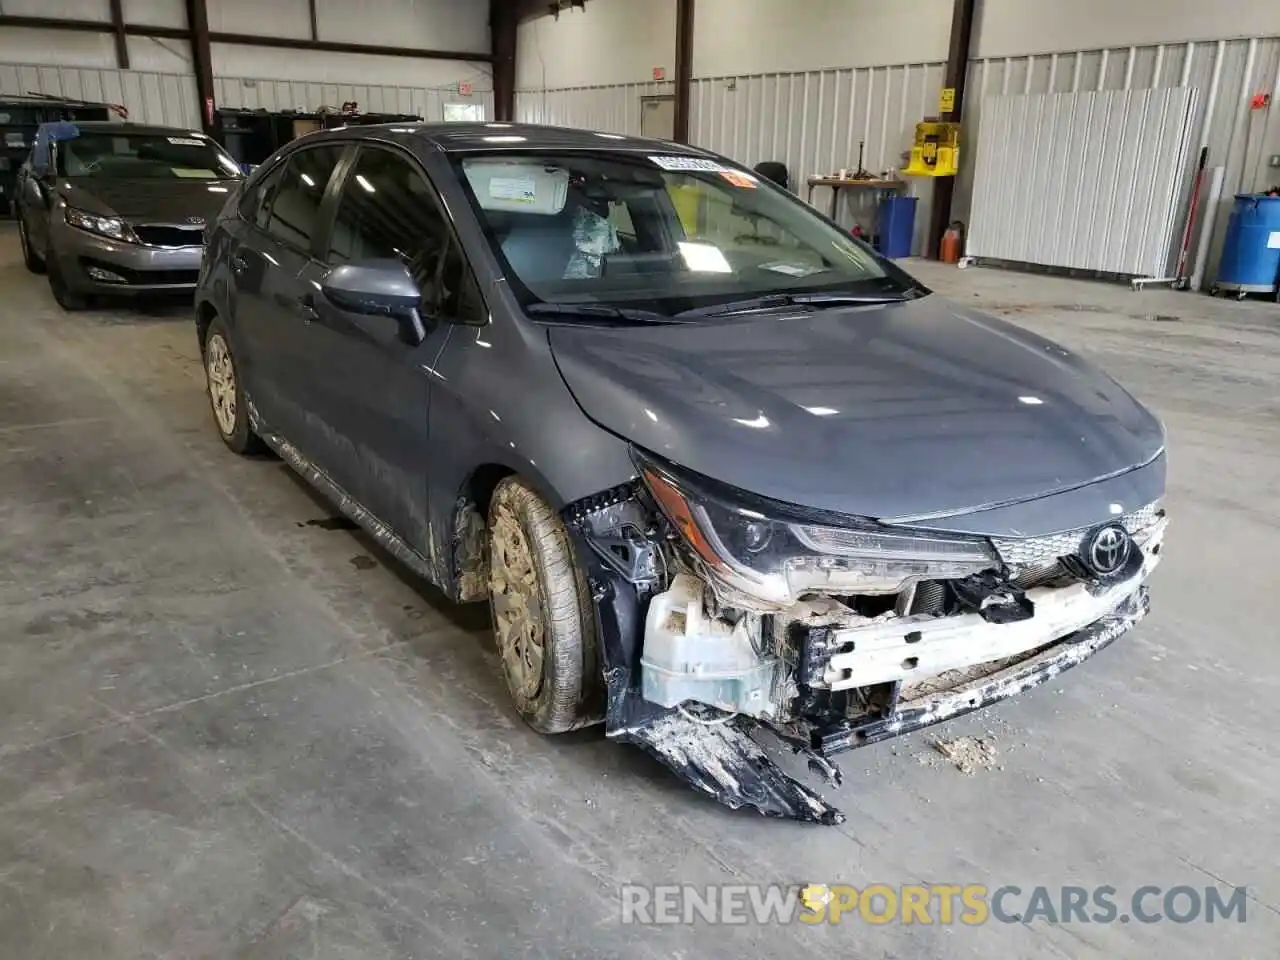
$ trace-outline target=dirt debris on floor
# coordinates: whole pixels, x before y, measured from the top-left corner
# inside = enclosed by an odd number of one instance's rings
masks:
[[[990,738],[963,736],[952,739],[933,738],[931,743],[935,750],[953,764],[958,770],[967,775],[972,775],[979,769],[988,770],[996,767],[998,755],[994,740]]]

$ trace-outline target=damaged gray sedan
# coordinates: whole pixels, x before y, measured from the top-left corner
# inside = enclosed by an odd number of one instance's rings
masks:
[[[1014,326],[944,300],[783,190],[725,159],[696,149],[617,135],[510,124],[355,128],[302,137],[258,169],[213,228],[197,298],[197,325],[217,431],[237,453],[270,447],[403,562],[459,601],[489,601],[505,678],[519,713],[548,735],[603,721],[608,737],[641,745],[692,785],[731,806],[827,824],[843,819],[815,790],[782,772],[765,751],[769,741],[805,756],[816,776],[838,781],[838,753],[939,722],[1019,693],[1078,663],[1126,632],[1148,612],[1147,581],[1162,552],[1165,462],[1162,424],[1118,385],[1072,353]]]

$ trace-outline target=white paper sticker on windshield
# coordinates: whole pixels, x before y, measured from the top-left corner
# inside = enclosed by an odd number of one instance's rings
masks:
[[[492,198],[502,200],[520,203],[536,203],[536,180],[531,177],[494,177],[489,180],[489,193]]]
[[[767,270],[789,276],[799,278],[822,272],[824,268],[784,262],[773,262],[760,265],[760,269]]]
[[[168,142],[175,145],[192,146],[204,146],[207,142],[201,139],[178,137],[167,137]]]
[[[649,156],[650,161],[664,170],[673,171],[720,172],[726,170],[724,166],[713,160],[689,156]]]

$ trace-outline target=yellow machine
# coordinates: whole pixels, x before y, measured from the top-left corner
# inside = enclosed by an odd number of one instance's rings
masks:
[[[907,175],[936,177],[953,176],[958,172],[960,148],[959,142],[960,122],[925,121],[917,124],[914,142],[909,163],[903,173]]]

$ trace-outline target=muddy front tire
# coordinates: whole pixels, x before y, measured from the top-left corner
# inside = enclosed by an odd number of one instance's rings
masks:
[[[519,713],[532,728],[546,735],[581,728],[599,719],[600,667],[596,649],[595,620],[585,577],[576,560],[568,533],[554,510],[521,479],[511,476],[500,483],[491,499],[487,531],[490,563],[489,587],[495,636],[508,688]]]
[[[221,318],[215,318],[210,325],[203,346],[203,354],[207,391],[215,425],[223,441],[233,452],[243,455],[254,455],[264,452],[265,446],[250,426],[244,391],[227,329]]]

